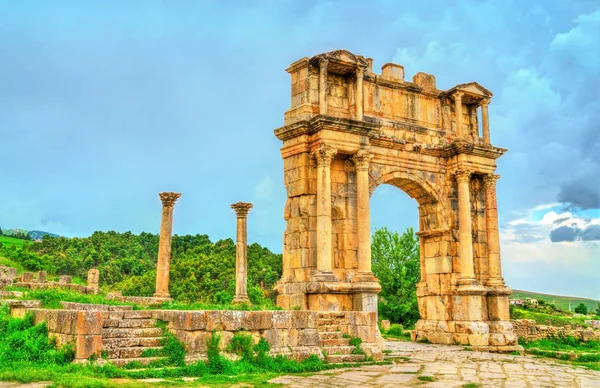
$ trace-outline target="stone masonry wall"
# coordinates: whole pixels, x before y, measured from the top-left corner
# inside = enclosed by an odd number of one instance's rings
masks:
[[[568,336],[587,341],[593,340],[600,341],[600,329],[585,328],[587,329],[579,328],[574,329],[570,326],[562,327],[536,324],[535,320],[521,319],[517,320],[510,320],[518,337],[528,341],[534,341],[559,336]]]

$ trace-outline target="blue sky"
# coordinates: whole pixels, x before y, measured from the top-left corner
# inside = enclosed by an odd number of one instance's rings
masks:
[[[249,239],[281,252],[285,195],[279,144],[272,131],[283,124],[283,112],[289,107],[290,79],[284,68],[299,58],[342,48],[374,59],[374,70],[389,62],[404,64],[408,78],[419,71],[435,74],[439,88],[445,89],[462,82],[477,81],[495,94],[489,111],[493,144],[510,149],[498,162],[498,190],[504,275],[513,288],[600,298],[600,14],[598,1],[456,1],[449,7],[447,1],[245,1],[0,1],[0,129],[3,169],[0,187],[0,227],[46,230],[68,236],[86,236],[97,230],[157,232],[160,220],[159,191],[178,191],[184,193],[176,206],[174,233],[208,234],[213,240],[235,236],[235,216],[229,205],[240,200],[255,203],[249,218]],[[417,224],[417,204],[398,189],[381,186],[372,198],[372,224],[400,231]]]

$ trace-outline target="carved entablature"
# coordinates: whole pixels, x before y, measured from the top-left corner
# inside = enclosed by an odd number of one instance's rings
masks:
[[[355,73],[357,70],[364,71],[369,67],[369,61],[364,56],[356,55],[346,50],[337,50],[335,51],[329,52],[313,56],[309,61],[309,65],[320,66],[324,63],[327,67],[327,71],[331,73],[340,74],[344,74]]]
[[[463,104],[472,105],[470,104],[478,105],[489,104],[490,100],[493,96],[493,93],[476,82],[469,82],[471,83],[459,84],[441,93],[440,98],[449,98],[454,101],[456,96],[460,96]]]

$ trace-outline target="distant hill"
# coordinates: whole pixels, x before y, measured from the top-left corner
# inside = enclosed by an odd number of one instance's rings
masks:
[[[44,237],[42,236],[48,235],[52,237],[59,237],[59,235],[48,232],[35,230],[29,231],[22,229],[14,228],[10,228],[12,229],[2,229],[3,233],[3,235],[8,236],[12,236],[21,234],[25,234],[29,236],[33,240],[40,240]]]
[[[508,298],[513,299],[521,299],[530,298],[545,301],[543,302],[554,304],[558,308],[564,311],[569,311],[569,304],[570,306],[570,311],[573,311],[575,307],[581,303],[584,303],[589,309],[595,310],[600,302],[600,301],[587,298],[553,295],[513,289],[513,294]]]
[[[42,231],[32,230],[34,231],[29,231],[28,234],[33,240],[41,240],[44,236],[48,235],[52,237],[59,237],[59,235],[43,231]]]

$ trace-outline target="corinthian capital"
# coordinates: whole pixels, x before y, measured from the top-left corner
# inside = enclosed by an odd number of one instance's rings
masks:
[[[330,166],[332,160],[337,153],[337,149],[327,145],[323,145],[312,153],[315,159],[318,166],[326,166],[324,167]]]
[[[461,101],[462,97],[464,94],[464,92],[458,91],[456,91],[453,95],[453,96],[456,102],[457,101]]]
[[[176,201],[181,195],[181,193],[169,192],[162,192],[158,194],[162,202],[163,207],[172,208],[174,205]]]
[[[494,188],[496,184],[496,182],[500,177],[500,175],[492,174],[486,174],[483,179],[484,187],[487,188]]]
[[[367,170],[369,167],[370,162],[373,158],[373,155],[368,151],[364,149],[359,149],[351,158],[351,159],[355,165],[356,169],[359,170]]]
[[[467,182],[468,183],[472,174],[473,173],[469,170],[464,169],[460,169],[456,171],[455,176],[458,183],[465,182]]]
[[[484,99],[480,101],[479,104],[482,107],[486,107],[490,104],[491,100],[489,99]]]
[[[231,207],[235,211],[237,218],[246,218],[249,212],[249,211],[253,206],[251,203],[239,202],[238,203],[232,204]]]

